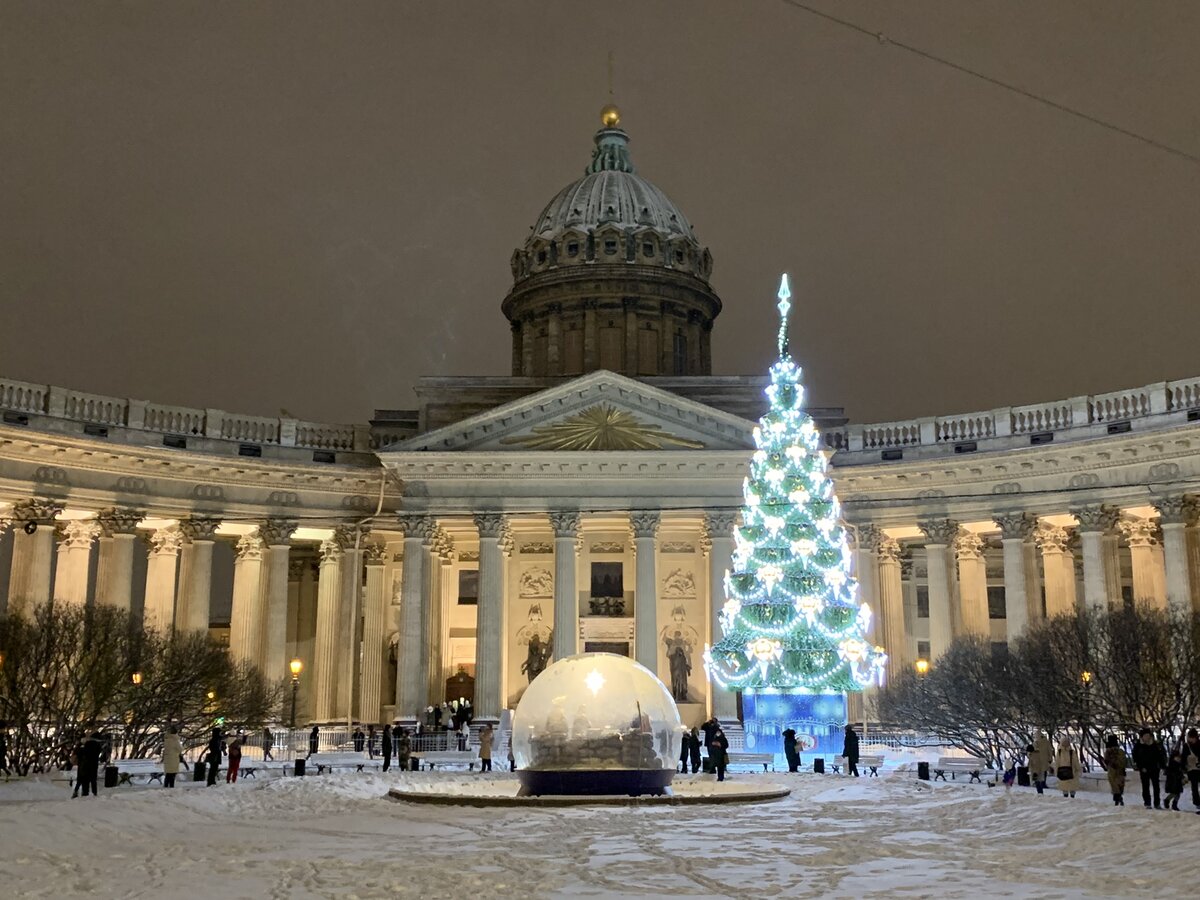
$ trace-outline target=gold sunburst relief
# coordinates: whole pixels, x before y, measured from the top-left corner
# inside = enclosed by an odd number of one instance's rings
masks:
[[[627,411],[619,410],[607,404],[599,404],[556,422],[533,428],[530,434],[502,439],[501,443],[520,445],[530,449],[544,450],[593,451],[659,450],[669,447],[701,449],[705,446],[703,442],[677,437],[662,430],[659,426],[643,422]]]

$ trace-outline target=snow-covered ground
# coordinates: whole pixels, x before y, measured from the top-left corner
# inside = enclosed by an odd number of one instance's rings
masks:
[[[505,774],[355,774],[242,782],[234,786],[102,790],[99,799],[70,800],[66,785],[20,782],[0,784],[0,882],[5,897],[378,897],[391,895],[453,898],[642,896],[819,897],[1045,897],[1183,896],[1194,892],[1200,815],[1147,811],[1132,794],[1127,808],[1115,809],[1104,794],[1085,792],[1076,799],[958,783],[917,784],[909,772],[890,770],[878,779],[782,774],[735,775],[735,780],[785,784],[794,790],[787,800],[755,805],[514,809],[414,805],[384,798],[399,783],[512,778]]]

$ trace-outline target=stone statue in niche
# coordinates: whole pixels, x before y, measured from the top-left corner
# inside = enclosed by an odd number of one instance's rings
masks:
[[[518,645],[524,646],[526,650],[526,657],[520,668],[521,673],[526,675],[530,683],[545,669],[552,654],[553,629],[543,622],[540,602],[530,605],[526,623],[517,632]]]
[[[686,615],[683,606],[676,606],[672,611],[672,622],[662,629],[661,638],[665,648],[671,679],[670,690],[677,703],[690,702],[688,680],[692,670],[693,653],[699,640],[699,634],[695,629],[686,623]]]

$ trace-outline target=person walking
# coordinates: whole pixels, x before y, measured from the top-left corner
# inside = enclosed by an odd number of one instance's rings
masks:
[[[486,724],[481,730],[479,734],[479,739],[480,745],[479,754],[481,766],[481,772],[492,772],[492,749],[494,737],[494,732],[490,724]]]
[[[691,773],[695,774],[700,771],[701,765],[701,740],[698,729],[693,727],[690,734],[690,751]]]
[[[719,782],[724,782],[726,770],[728,763],[728,752],[729,742],[719,724],[713,734],[709,749],[709,756],[711,760]]]
[[[315,724],[311,730],[308,742],[308,749],[310,755],[317,753],[319,746],[319,727]]]
[[[1164,789],[1164,808],[1168,808],[1174,811],[1179,811],[1178,801],[1183,792],[1184,780],[1184,766],[1181,751],[1177,750],[1172,753],[1165,770]]]
[[[1126,752],[1120,747],[1116,735],[1109,735],[1106,739],[1106,747],[1104,752],[1103,761],[1115,806],[1124,806],[1123,796],[1126,780],[1126,770],[1128,766],[1128,758]]]
[[[784,752],[788,765],[789,772],[794,773],[798,771],[800,759],[797,750],[797,736],[794,729],[789,728],[782,731]]]
[[[372,723],[368,728],[366,743],[369,758],[373,759],[376,740],[375,726]]]
[[[399,738],[397,744],[397,762],[398,768],[402,771],[408,770],[410,765],[411,744],[407,729],[401,729]]]
[[[102,734],[97,730],[92,733],[83,744],[78,765],[78,782],[82,787],[82,793],[85,798],[89,795],[89,789],[92,796],[98,796],[98,770],[103,757],[104,743]]]
[[[207,749],[207,773],[206,786],[214,786],[217,782],[217,776],[223,754],[223,740],[221,731],[219,727],[213,727]]]
[[[264,726],[262,738],[263,762],[273,760],[273,749],[274,737],[269,727]]]
[[[458,751],[465,751],[469,749],[470,735],[471,735],[470,726],[464,714],[458,729]]]
[[[382,765],[382,771],[385,772],[389,771],[393,754],[393,741],[391,725],[388,723],[383,726],[381,745],[382,756],[383,760]]]
[[[691,733],[685,730],[681,738],[680,765],[679,771],[685,775],[688,771],[688,766],[690,758],[691,738]]]
[[[356,727],[352,735],[353,745],[354,751],[358,753],[363,753],[365,742],[365,736],[360,727]]]
[[[1029,776],[1038,794],[1044,794],[1047,778],[1046,774],[1051,765],[1053,753],[1053,747],[1047,735],[1043,732],[1039,732],[1035,739],[1028,756]]]
[[[1133,762],[1139,773],[1141,779],[1144,807],[1150,808],[1153,793],[1153,808],[1161,809],[1159,777],[1165,760],[1162,744],[1155,737],[1150,728],[1142,728],[1139,739],[1133,750]]]
[[[11,773],[8,763],[8,727],[7,722],[0,721],[0,772],[3,772],[7,781],[11,777]]]
[[[227,768],[226,783],[236,783],[238,775],[242,753],[242,740],[240,736],[230,742],[227,749],[227,755],[228,763]]]
[[[843,756],[845,760],[847,769],[847,774],[855,777],[859,777],[859,772],[857,766],[859,759],[859,740],[858,736],[849,723],[845,727],[845,737],[843,751]]]
[[[1070,741],[1064,737],[1060,744],[1054,759],[1054,769],[1058,783],[1058,787],[1062,792],[1064,797],[1074,798],[1079,786],[1079,780],[1081,769],[1079,754]]]
[[[164,777],[163,788],[173,788],[181,765],[183,749],[177,726],[171,725],[164,739],[162,762]]]
[[[1186,775],[1190,783],[1192,805],[1200,814],[1200,734],[1195,727],[1188,730],[1186,738],[1181,748],[1181,754]]]

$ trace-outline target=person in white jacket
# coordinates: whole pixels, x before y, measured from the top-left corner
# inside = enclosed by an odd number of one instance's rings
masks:
[[[1070,742],[1064,738],[1061,742],[1055,755],[1053,769],[1058,781],[1058,787],[1062,792],[1064,797],[1075,797],[1075,793],[1079,788],[1079,780],[1081,772],[1081,766],[1078,752]]]
[[[182,758],[182,746],[177,726],[170,726],[168,734],[164,738],[162,761],[165,788],[174,788],[176,777],[180,769]]]

